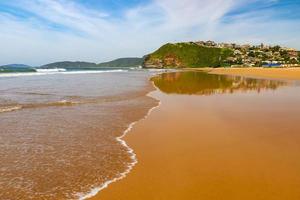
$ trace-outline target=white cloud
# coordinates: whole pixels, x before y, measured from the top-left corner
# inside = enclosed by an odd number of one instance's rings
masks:
[[[72,31],[77,31],[92,35],[97,35],[97,36],[101,35],[101,32],[108,31],[112,31],[112,24],[106,19],[109,15],[107,13],[99,12],[93,11],[95,10],[88,9],[82,6],[71,1],[66,1],[60,0],[56,1],[50,0],[25,0],[18,4],[23,8],[23,9],[33,13],[37,16],[48,21],[65,27],[74,30]]]
[[[213,39],[218,41],[261,42],[277,43],[299,48],[300,44],[296,38],[300,31],[296,25],[298,21],[286,20],[272,20],[273,13],[269,11],[253,11],[232,16],[225,16],[230,12],[249,2],[244,0],[156,0],[150,3],[137,6],[121,12],[121,17],[116,18],[107,11],[99,11],[65,0],[25,0],[19,1],[13,0],[11,4],[21,9],[34,13],[35,17],[23,19],[7,14],[0,13],[0,25],[2,29],[0,33],[0,42],[3,47],[0,50],[0,64],[13,63],[44,64],[50,62],[64,60],[81,60],[97,62],[125,56],[142,56],[154,50],[164,43],[186,40],[200,40]],[[262,0],[250,0],[251,3],[258,3]],[[53,29],[52,24],[59,26]]]
[[[207,0],[188,0],[184,1],[180,0],[156,0],[156,4],[163,8],[165,11],[166,19],[167,23],[175,27],[183,27],[181,28],[188,27],[197,25],[203,25],[211,23],[215,23],[217,21],[232,8],[235,4],[234,0],[213,0],[215,1]]]

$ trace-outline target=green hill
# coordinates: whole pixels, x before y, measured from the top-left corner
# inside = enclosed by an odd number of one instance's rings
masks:
[[[144,60],[143,58],[120,58],[109,62],[99,63],[99,64],[88,62],[78,62],[80,61],[74,62],[68,61],[58,62],[47,64],[40,67],[40,68],[45,69],[61,68],[68,69],[92,69],[103,68],[108,67],[106,68],[114,67],[118,68],[127,67],[136,67],[141,66]]]
[[[137,67],[142,65],[144,60],[143,58],[121,58],[108,62],[101,63],[96,66],[103,67],[119,67],[117,68],[124,67]]]
[[[35,72],[35,69],[30,66],[22,64],[11,64],[7,65],[4,65],[0,66],[0,73],[6,73],[23,72]]]
[[[31,66],[23,64],[7,64],[9,65],[4,65],[0,66],[0,67],[4,67],[9,68],[9,67],[16,68],[21,68],[19,69],[24,68],[31,68]]]
[[[208,47],[200,46],[194,43],[179,43],[173,44],[169,43],[164,45],[157,50],[153,53],[148,55],[145,60],[143,66],[147,68],[183,68],[188,67],[192,68],[205,67],[215,67],[226,66],[226,61],[225,63],[226,58],[232,55],[233,51],[229,49],[223,48]]]
[[[58,62],[52,63],[45,65],[41,66],[40,68],[46,69],[57,68],[72,69],[76,69],[93,68],[97,67],[96,63],[84,62],[78,62],[80,61],[74,62],[69,61],[66,61],[62,62]]]

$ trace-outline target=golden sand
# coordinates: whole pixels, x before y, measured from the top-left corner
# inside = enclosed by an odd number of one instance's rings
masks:
[[[294,101],[290,99],[283,103],[283,99],[275,98],[270,105],[272,98],[272,91],[265,97],[260,95],[257,99],[250,96],[246,98],[240,94],[232,94],[204,96],[186,95],[168,95],[156,90],[151,95],[161,101],[161,106],[154,110],[147,119],[137,123],[125,138],[129,146],[133,148],[137,156],[139,162],[127,177],[111,185],[92,199],[97,200],[244,200],[300,200],[300,132],[299,117],[300,110]],[[271,69],[255,69],[248,71],[244,69],[223,70],[219,69],[211,72],[216,73],[244,74],[251,76],[259,76],[270,77],[271,74],[264,74]],[[277,69],[272,72],[272,78],[289,78],[300,77],[300,69],[293,74],[288,70]]]

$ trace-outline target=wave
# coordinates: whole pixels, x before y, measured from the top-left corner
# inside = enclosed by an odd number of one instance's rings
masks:
[[[61,72],[63,72],[68,71],[66,69],[62,68],[54,68],[52,69],[34,69],[37,71],[35,72],[46,73]]]
[[[12,77],[31,76],[35,76],[48,75],[63,74],[67,75],[76,74],[94,74],[103,73],[122,72],[128,72],[128,70],[119,69],[113,70],[85,70],[73,71],[69,71],[61,69],[49,70],[51,69],[38,69],[38,71],[34,72],[28,72],[4,73],[0,73],[0,78],[3,77]]]
[[[7,106],[5,107],[0,107],[0,113],[9,112],[10,112],[22,109],[22,106]]]
[[[63,107],[80,105],[87,104],[99,104],[107,102],[112,102],[128,100],[128,98],[128,97],[129,96],[122,98],[116,97],[118,98],[110,97],[100,98],[88,97],[82,98],[78,96],[69,96],[65,99],[56,101],[49,102],[35,103],[31,103],[17,104],[11,105],[13,104],[0,105],[0,113],[17,111],[23,109],[34,109],[52,107],[58,107],[63,106]],[[49,95],[51,94],[37,93],[26,93],[24,94],[37,95]],[[132,98],[133,97],[129,97],[130,98]]]
[[[80,102],[75,101],[62,100],[60,101],[54,102],[52,103],[48,103],[44,105],[46,106],[70,106],[80,104]]]
[[[149,109],[147,114],[145,113],[144,117],[129,124],[126,130],[122,131],[120,136],[115,138],[115,139],[120,145],[124,146],[127,151],[129,156],[130,156],[130,161],[125,165],[127,166],[126,170],[121,173],[116,174],[115,178],[112,179],[102,184],[97,185],[93,185],[99,187],[94,187],[87,193],[76,193],[76,197],[79,199],[86,199],[95,195],[100,191],[107,187],[112,183],[124,178],[130,173],[132,169],[138,162],[136,155],[131,147],[126,143],[124,139],[125,135],[127,135],[137,122],[148,117],[154,108],[158,107],[160,104],[160,102],[154,106],[150,109]],[[75,104],[79,104],[88,102],[95,100],[93,96],[92,99],[80,99],[76,97],[65,97],[55,101],[45,103],[37,104],[24,104],[20,106],[15,106],[16,108],[15,110],[20,109],[28,109],[32,108],[33,109],[37,108],[37,109],[46,107],[51,106],[55,107],[58,106],[71,106]],[[11,108],[13,107],[12,105]],[[20,111],[15,111],[18,112]]]
[[[120,173],[114,178],[105,182],[99,186],[91,189],[90,192],[86,193],[77,193],[76,196],[77,196],[79,200],[85,200],[97,195],[99,192],[106,188],[111,184],[120,180],[124,178],[130,173],[133,168],[138,162],[136,155],[133,150],[126,142],[123,138],[128,134],[134,126],[134,125],[143,120],[147,119],[148,117],[152,112],[154,110],[159,107],[160,107],[161,103],[161,101],[157,99],[156,99],[150,95],[153,91],[150,91],[146,96],[150,97],[158,101],[157,105],[149,109],[146,115],[142,118],[129,124],[129,125],[122,135],[116,138],[117,142],[118,142],[127,149],[128,154],[129,154],[132,161],[128,164],[127,169],[123,172]],[[153,87],[157,90],[159,89],[154,85],[153,81],[152,83]]]
[[[85,103],[83,102],[74,101],[64,100],[60,100],[62,101],[51,102],[43,103],[31,104],[13,105],[9,105],[0,107],[0,113],[11,112],[20,110],[25,109],[32,109],[39,108],[52,107],[67,106],[71,106]]]

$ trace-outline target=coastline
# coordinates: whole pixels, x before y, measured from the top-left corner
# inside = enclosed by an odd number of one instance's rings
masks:
[[[161,103],[158,99],[154,98],[150,95],[153,91],[153,90],[157,90],[157,89],[153,82],[151,82],[151,86],[152,88],[145,96],[149,97],[157,101],[157,105],[149,109],[145,116],[133,122],[131,122],[121,136],[117,137],[116,140],[118,142],[127,149],[128,154],[129,154],[132,161],[132,162],[128,163],[127,169],[123,172],[119,174],[114,178],[105,182],[98,187],[94,188],[91,189],[91,191],[85,194],[78,194],[79,200],[91,199],[98,195],[101,191],[105,189],[111,184],[121,180],[125,178],[131,172],[134,167],[138,162],[137,156],[136,155],[133,149],[129,146],[124,138],[125,138],[128,133],[132,130],[137,123],[141,121],[146,120],[149,115],[150,115],[152,111],[159,107]],[[150,81],[150,80],[151,79],[147,80]]]
[[[116,182],[110,187],[89,199],[94,200],[114,200],[129,199],[136,200],[141,199],[148,200],[163,197],[162,199],[174,199],[195,198],[192,193],[190,196],[186,193],[182,196],[173,196],[173,190],[180,190],[185,183],[176,182],[180,178],[184,179],[193,175],[188,173],[186,174],[173,174],[174,178],[166,175],[177,171],[172,168],[180,167],[179,169],[186,167],[185,162],[190,161],[186,158],[184,159],[174,156],[167,154],[176,151],[180,157],[184,153],[174,149],[181,145],[180,142],[187,142],[185,148],[190,148],[188,145],[194,141],[183,141],[187,139],[180,135],[183,131],[192,132],[192,136],[195,137],[194,128],[187,124],[176,123],[180,118],[180,114],[184,114],[185,108],[180,108],[173,102],[167,102],[163,93],[158,89],[149,93],[151,97],[160,101],[161,106],[151,109],[151,115],[147,115],[146,120],[140,120],[129,130],[130,134],[125,135],[124,140],[128,146],[134,150],[134,152],[139,159],[139,164],[135,166],[125,178]],[[206,72],[234,75],[241,75],[249,77],[255,77],[279,79],[300,80],[300,74],[295,76],[287,75],[280,75],[280,70],[276,70],[276,73],[270,74],[265,74],[257,73],[259,70],[249,73],[246,69],[242,70],[234,70],[228,73],[227,69],[217,70],[205,69]],[[163,190],[170,186],[168,184],[174,185],[179,188],[167,190]],[[194,100],[192,106],[185,102],[185,106],[197,108]],[[221,197],[218,193],[216,196],[212,196],[206,199],[217,199]],[[178,100],[187,101],[178,96],[173,98]],[[196,192],[195,188],[189,188],[190,192]],[[172,123],[171,130],[178,134],[172,134],[169,129]],[[203,193],[204,197],[209,197],[210,194]],[[191,120],[193,125],[197,126],[196,122]],[[166,121],[167,125],[163,125],[161,121]],[[218,144],[223,144],[219,137]],[[168,162],[172,163],[176,166],[170,166]],[[209,170],[208,167],[199,171]],[[168,167],[166,168],[162,167],[165,163]],[[253,199],[254,196],[249,196],[249,199]],[[217,138],[210,138],[209,141],[213,140]],[[222,135],[223,139],[229,139]],[[234,185],[238,188],[238,182]],[[277,199],[273,195],[271,199]],[[293,197],[298,194],[292,193]],[[208,189],[213,191],[213,187]],[[208,121],[208,124],[214,125]],[[247,162],[245,159],[243,162]]]

